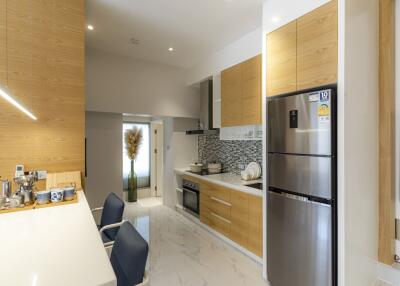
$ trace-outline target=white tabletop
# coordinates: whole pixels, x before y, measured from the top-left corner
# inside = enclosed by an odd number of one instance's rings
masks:
[[[103,245],[89,207],[83,192],[78,192],[78,203],[68,205],[31,210],[5,214],[0,214],[0,285],[27,286],[116,286],[116,278]]]

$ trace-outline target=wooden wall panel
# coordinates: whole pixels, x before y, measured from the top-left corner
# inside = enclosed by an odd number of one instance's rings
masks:
[[[14,97],[37,116],[38,120],[34,121],[0,98],[0,129],[4,133],[0,137],[0,175],[9,178],[13,177],[16,164],[24,164],[27,169],[39,169],[51,172],[72,171],[77,170],[84,171],[85,104],[84,89],[84,1],[56,0],[33,1],[29,0],[7,1],[7,11],[3,11],[7,0],[0,0],[0,13],[7,13],[7,29],[5,27],[5,17],[0,17],[0,79],[2,84],[6,83],[3,75],[7,65],[3,59],[5,52],[5,30],[7,30],[7,38],[8,86]]]
[[[386,264],[391,265],[393,262],[395,251],[395,5],[394,0],[380,0],[380,6],[379,53],[379,261]]]

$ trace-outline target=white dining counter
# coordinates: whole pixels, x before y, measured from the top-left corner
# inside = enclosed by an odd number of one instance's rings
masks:
[[[83,192],[78,192],[78,203],[73,204],[4,214],[0,214],[0,285],[15,286],[111,286],[117,285],[116,278],[106,252],[104,248],[85,196]]]

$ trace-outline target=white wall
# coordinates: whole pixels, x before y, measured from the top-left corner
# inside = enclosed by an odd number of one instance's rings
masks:
[[[114,192],[122,198],[123,192],[122,169],[122,114],[95,112],[86,112],[86,128],[87,148],[86,159],[88,175],[86,179],[86,193],[89,203],[92,208],[102,206],[106,197],[110,192]]]
[[[200,100],[198,88],[186,86],[186,71],[182,69],[170,66],[137,60],[100,51],[93,49],[88,49],[86,53],[86,110],[92,111],[137,114],[144,114],[156,116],[164,116],[198,118],[199,114],[199,104]]]
[[[191,163],[198,160],[198,136],[194,135],[186,135],[184,131],[196,128],[197,126],[197,121],[183,118],[167,118],[163,120],[164,128],[164,185],[163,189],[164,195],[164,204],[170,207],[175,207],[177,200],[175,186],[176,188],[174,169],[177,168],[186,168]]]
[[[192,69],[188,70],[187,79],[187,83],[191,85],[199,82],[216,74],[225,69],[241,62],[257,55],[261,53],[262,47],[262,43],[260,39],[261,35],[261,27],[245,35],[219,51],[212,54],[208,57],[204,59]],[[261,18],[260,20],[260,26],[261,24]]]
[[[338,142],[339,148],[339,158],[344,164],[339,172],[339,195],[344,198],[344,214],[344,252],[345,258],[344,279],[345,285],[358,286],[372,285],[376,279],[376,263],[378,255],[378,127],[378,78],[379,74],[378,49],[378,20],[379,5],[378,0],[345,0],[345,6],[340,6],[341,12],[345,14],[344,39],[344,69],[338,71],[344,75],[344,81],[339,81],[340,89],[339,100],[342,104],[339,108],[339,115],[343,119],[338,127],[342,132]]]

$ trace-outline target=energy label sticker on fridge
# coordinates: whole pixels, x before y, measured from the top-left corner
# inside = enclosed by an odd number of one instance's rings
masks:
[[[319,103],[318,110],[318,115],[320,124],[321,123],[329,123],[330,121],[330,108],[328,104],[326,103]]]

